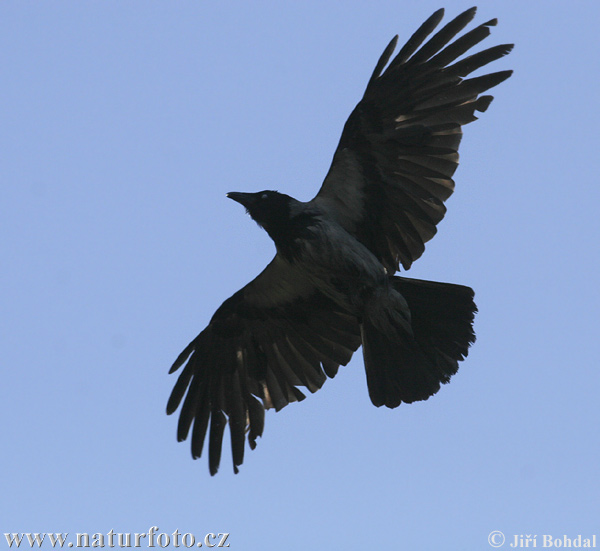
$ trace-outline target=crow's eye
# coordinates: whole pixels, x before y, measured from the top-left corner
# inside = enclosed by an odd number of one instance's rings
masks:
[[[264,193],[261,195],[261,199],[265,199],[269,196],[268,195],[267,193]]]

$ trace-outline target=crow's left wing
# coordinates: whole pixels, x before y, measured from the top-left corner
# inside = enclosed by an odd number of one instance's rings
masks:
[[[512,49],[512,45],[495,46],[456,61],[459,57],[488,36],[496,20],[488,21],[450,42],[473,19],[476,10],[472,7],[451,21],[423,44],[442,19],[443,10],[438,10],[422,25],[388,65],[397,41],[396,36],[385,50],[378,62],[363,96],[346,123],[329,171],[319,192],[312,201],[324,210],[375,254],[392,275],[401,265],[406,269],[423,253],[425,242],[432,238],[445,212],[444,202],[454,190],[452,176],[458,165],[458,149],[462,134],[461,126],[476,120],[475,111],[485,111],[492,100],[491,96],[481,94],[509,77],[512,71],[502,71],[468,79],[462,78],[479,68],[505,55]]]

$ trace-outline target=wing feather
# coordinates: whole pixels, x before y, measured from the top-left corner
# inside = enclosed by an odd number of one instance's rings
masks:
[[[225,427],[229,425],[234,473],[243,462],[246,436],[251,449],[255,448],[257,438],[263,434],[265,408],[281,409],[291,402],[303,400],[305,396],[297,387],[305,387],[311,392],[318,390],[329,376],[335,376],[339,365],[345,365],[361,343],[358,320],[321,294],[295,271],[293,266],[277,255],[258,277],[223,303],[206,327],[179,356],[171,369],[172,373],[183,366],[167,404],[167,413],[172,414],[181,405],[177,433],[178,441],[185,440],[191,432],[191,449],[193,458],[201,457],[208,433],[209,471],[214,475],[219,469]]]
[[[392,59],[397,37],[387,46],[376,66],[363,97],[346,123],[329,171],[319,192],[312,202],[326,212],[374,253],[391,275],[402,265],[405,270],[423,253],[426,242],[435,235],[437,225],[444,217],[446,210],[444,203],[454,190],[453,175],[458,165],[458,152],[463,126],[477,119],[474,113],[486,111],[493,98],[482,94],[508,78],[512,71],[502,71],[466,79],[467,75],[509,53],[513,46],[507,44],[491,47],[458,60],[488,36],[497,21],[492,19],[455,38],[474,19],[476,8],[471,8],[453,19],[427,40],[441,21],[444,11],[439,9],[426,21]]]

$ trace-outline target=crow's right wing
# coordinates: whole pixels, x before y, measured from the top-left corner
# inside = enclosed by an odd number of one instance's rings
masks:
[[[358,321],[314,288],[312,284],[301,277],[288,262],[277,255],[259,276],[223,303],[215,313],[208,326],[186,348],[172,366],[170,373],[186,364],[175,385],[167,406],[167,414],[174,413],[186,394],[180,413],[177,435],[179,441],[186,440],[193,422],[191,445],[193,458],[201,457],[209,423],[209,466],[211,474],[215,475],[219,466],[225,426],[229,421],[234,470],[243,462],[246,431],[250,447],[255,448],[256,438],[262,434],[264,423],[264,409],[272,407],[278,410],[293,401],[303,400],[304,395],[296,386],[304,386],[311,392],[318,390],[327,378],[335,375],[339,366],[347,364],[361,341]]]

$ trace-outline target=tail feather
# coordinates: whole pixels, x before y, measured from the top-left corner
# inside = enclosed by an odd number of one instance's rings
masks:
[[[391,277],[390,281],[393,290],[382,304],[382,296],[373,297],[376,303],[367,307],[361,326],[364,358],[370,397],[374,405],[393,408],[404,402],[409,403],[426,399],[437,392],[458,370],[458,363],[467,356],[469,347],[475,340],[472,324],[477,310],[473,300],[474,293],[470,288],[458,285],[397,277]]]

